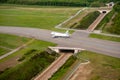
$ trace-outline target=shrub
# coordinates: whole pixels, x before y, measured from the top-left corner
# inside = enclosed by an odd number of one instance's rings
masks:
[[[40,72],[41,72],[49,65],[55,60],[56,56],[54,56],[50,54],[49,54],[45,51],[42,52],[36,51],[37,54],[36,54],[30,58],[30,59],[26,61],[21,64],[18,64],[18,65],[14,67],[9,69],[10,70],[7,70],[2,73],[1,72],[0,79],[3,80],[29,80],[33,77]]]
[[[24,56],[20,58],[19,57],[18,61],[22,61],[26,58]]]

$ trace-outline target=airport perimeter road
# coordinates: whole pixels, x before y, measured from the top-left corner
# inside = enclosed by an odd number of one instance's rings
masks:
[[[15,27],[4,27],[0,26],[0,33],[5,33],[17,35],[28,37],[32,37],[37,39],[46,41],[53,42],[58,44],[58,46],[65,47],[70,47],[83,48],[87,50],[92,51],[99,53],[101,53],[107,55],[113,56],[115,57],[119,57],[120,59],[120,44],[119,42],[115,42],[103,40],[95,39],[86,37],[81,35],[81,34],[85,34],[83,32],[77,31],[72,34],[70,38],[52,38],[50,33],[52,32],[49,30],[37,29],[31,28]]]

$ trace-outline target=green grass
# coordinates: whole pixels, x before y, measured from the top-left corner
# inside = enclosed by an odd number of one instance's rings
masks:
[[[2,80],[8,80],[9,79],[9,80],[13,80],[14,79],[14,80],[30,80],[33,77],[40,72],[43,71],[46,67],[52,63],[52,61],[54,61],[55,59],[59,55],[49,54],[47,52],[44,52],[47,49],[48,46],[55,46],[56,44],[50,43],[50,42],[46,42],[46,41],[35,40],[27,46],[22,49],[0,60],[0,64],[4,63],[5,61],[9,61],[12,58],[16,57],[16,56],[21,56],[19,59],[16,59],[16,60],[19,60],[19,62],[16,64],[16,66],[12,67],[11,68],[7,69],[5,71],[2,71],[0,72],[1,74],[0,74],[0,79],[2,79]],[[13,37],[12,35],[8,35],[6,37],[10,37],[11,36]],[[22,58],[21,60],[19,60],[20,58]],[[30,38],[28,40],[31,40]],[[22,57],[24,57],[23,59]],[[3,34],[4,35],[4,34]],[[18,38],[18,37],[17,37]]]
[[[82,58],[90,60],[91,63],[89,64],[92,66],[93,70],[89,77],[88,78],[87,76],[88,80],[119,80],[120,78],[120,58],[117,58],[104,55],[93,52],[87,51],[82,51],[78,56]]]
[[[37,74],[40,73],[49,65],[55,60],[56,56],[54,54],[50,54],[44,51],[45,52],[42,52],[38,50],[39,51],[35,50],[37,51],[30,53],[33,54],[34,54],[30,59],[25,62],[21,63],[23,64],[18,64],[18,65],[5,71],[0,75],[0,79],[5,80],[9,80],[7,79],[12,80],[14,80],[12,79],[17,80],[29,80]]]
[[[5,48],[0,48],[0,56],[10,51],[11,50],[3,49]]]
[[[89,35],[89,37],[94,38],[96,38],[106,40],[113,41],[120,42],[120,37],[118,37],[106,36],[98,34],[95,34],[93,33]]]
[[[63,8],[64,7],[60,8],[62,7],[55,8],[55,7],[50,8],[52,7],[49,8],[49,7],[42,8],[44,7],[39,8],[41,7],[36,8],[25,7],[25,8],[21,6],[22,7],[6,6],[0,6],[0,25],[3,26],[13,26],[28,27],[39,28],[44,29],[57,30],[54,27],[68,18],[76,13],[79,9],[80,8],[69,8],[71,7]]]
[[[61,79],[66,73],[70,68],[71,65],[72,67],[72,65],[76,60],[77,59],[73,56],[71,56],[60,69],[55,73],[54,74],[49,80],[61,80]]]
[[[12,49],[16,48],[20,46],[30,40],[29,39],[29,38],[22,37],[13,35],[5,34],[0,33],[0,46],[6,47]]]
[[[11,58],[12,58],[19,55],[21,56],[28,52],[29,51],[33,49],[41,51],[43,51],[49,46],[53,46],[57,45],[49,42],[37,40],[34,40],[33,42],[23,49],[16,52],[15,53],[8,56],[0,60],[0,63],[10,59]],[[28,56],[28,58],[29,58],[29,57]]]

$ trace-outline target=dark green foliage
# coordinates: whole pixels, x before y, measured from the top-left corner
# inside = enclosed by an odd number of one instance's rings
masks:
[[[18,61],[22,61],[26,59],[25,58],[30,56],[31,54],[31,56],[39,52],[35,49],[30,49],[32,50],[28,50],[22,57],[18,59]]]
[[[113,7],[116,12],[120,12],[120,0],[119,3],[118,1],[114,7]]]
[[[30,50],[23,55],[28,55],[38,50],[35,49],[32,49]]]
[[[120,2],[118,2],[114,7],[114,9],[117,14],[118,15],[115,15],[114,19],[111,21],[113,22],[111,26],[107,28],[107,31],[113,34],[118,34],[119,36],[120,32]]]
[[[112,26],[107,29],[110,33],[119,34],[120,34],[120,13],[118,13],[113,20],[113,22]]]
[[[85,16],[80,22],[77,26],[76,28],[81,29],[85,29],[89,27],[99,15],[101,13],[97,11],[94,12],[92,12]]]
[[[25,56],[24,56],[20,58],[19,57],[18,61],[23,61],[25,58]]]
[[[103,3],[98,2],[100,1],[96,1],[90,4],[92,5],[89,6],[93,7],[97,7],[104,6],[106,5]]]
[[[0,79],[1,80],[29,80],[33,77],[38,73],[41,72],[49,65],[55,60],[56,56],[51,55],[53,54],[48,54],[46,51],[42,52],[36,51],[36,54],[33,56],[28,60],[21,64],[17,65],[17,66],[5,71],[2,73],[1,72]]]
[[[103,4],[107,3],[105,2],[110,2],[111,0],[0,0],[0,3],[7,3],[16,4],[20,4],[25,5],[23,4],[30,5],[37,5],[50,6],[93,6],[94,4],[95,7],[99,5],[99,6],[103,6]],[[116,2],[118,0],[112,0],[112,1]]]

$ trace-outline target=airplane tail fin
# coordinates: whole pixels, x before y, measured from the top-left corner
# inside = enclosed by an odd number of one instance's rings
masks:
[[[65,33],[65,34],[69,34],[69,30],[68,29]]]

